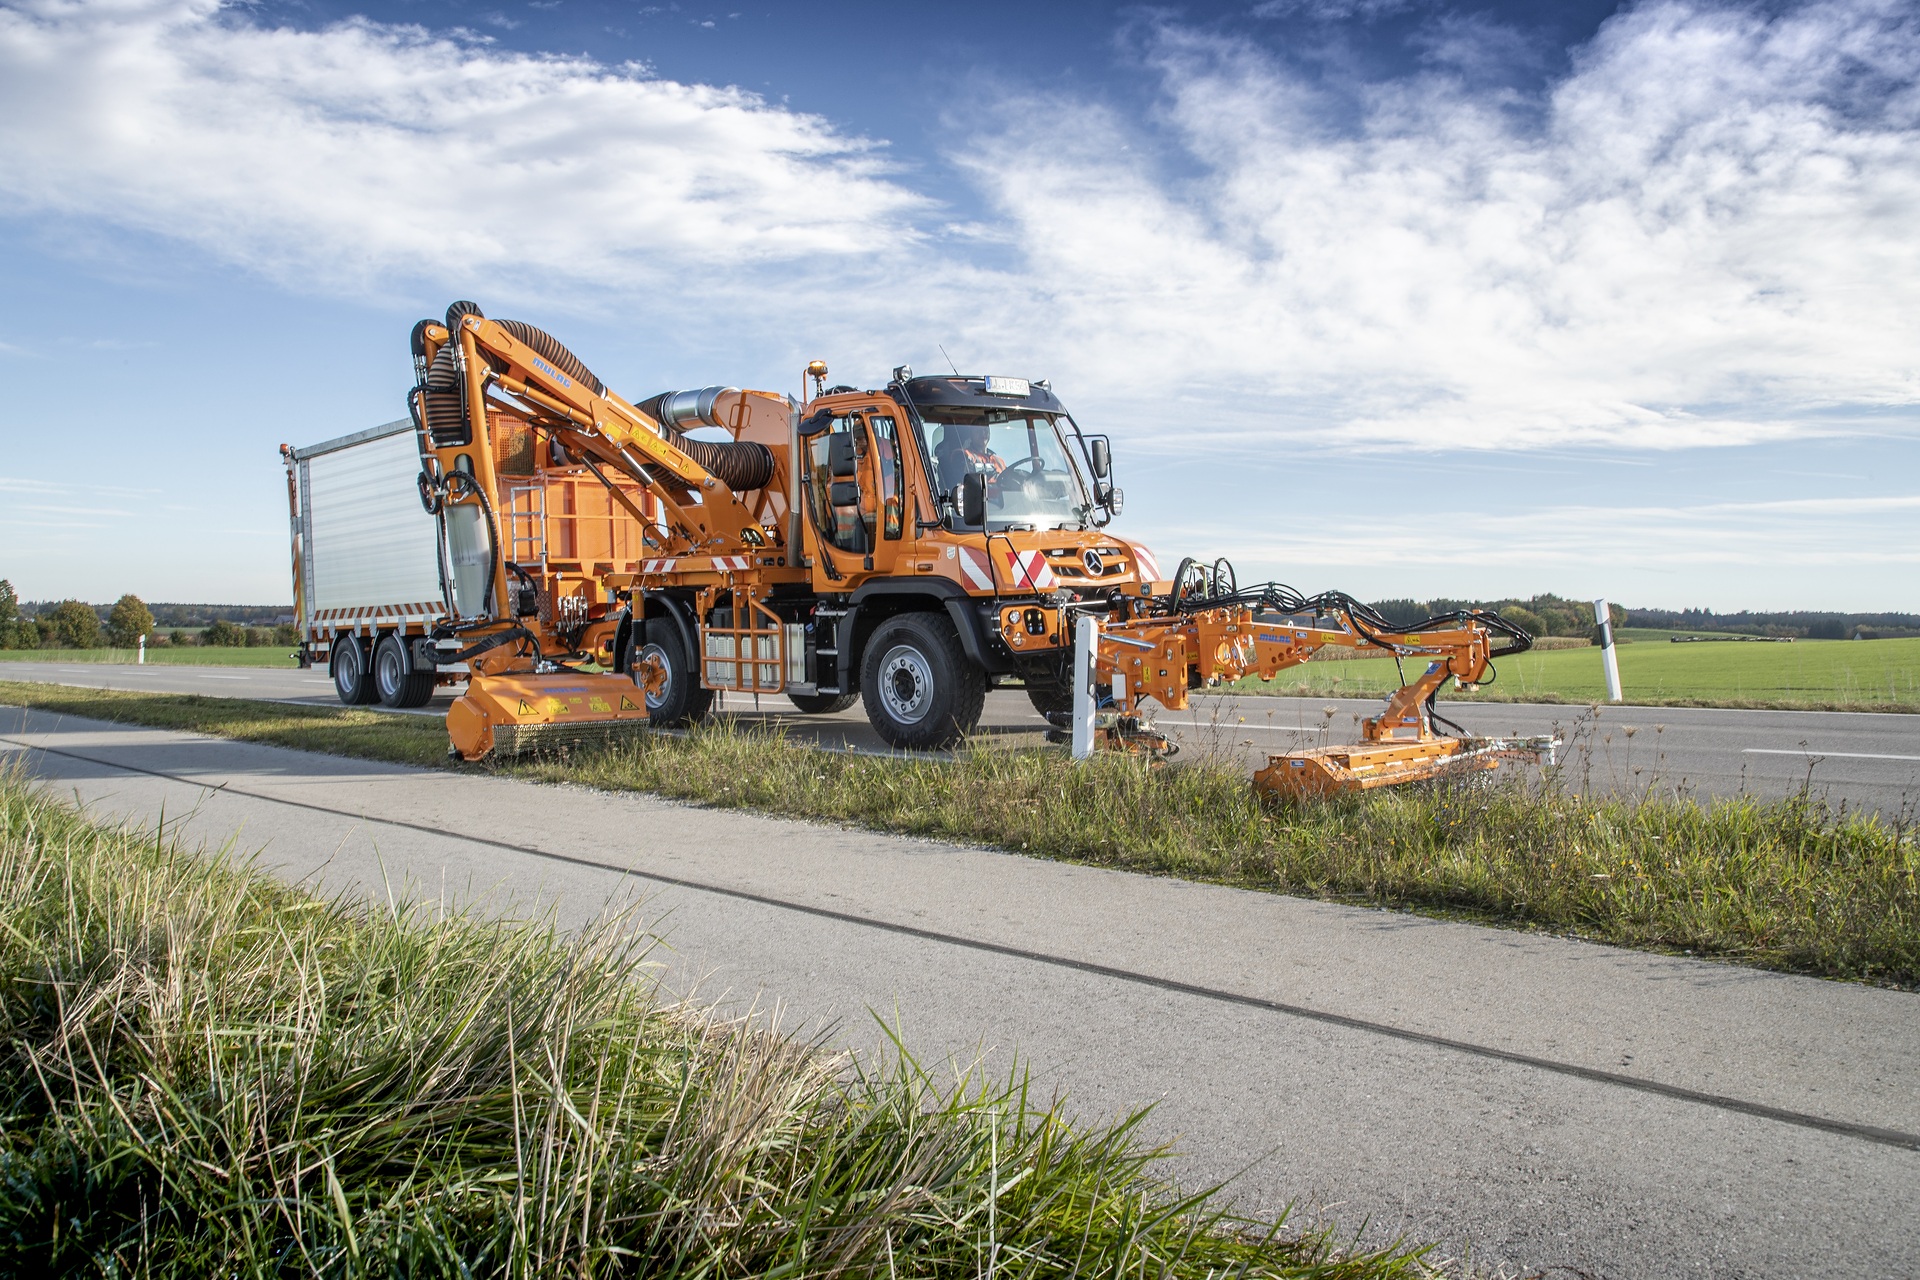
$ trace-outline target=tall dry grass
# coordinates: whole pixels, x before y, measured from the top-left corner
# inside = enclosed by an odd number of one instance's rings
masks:
[[[1408,1251],[1341,1253],[1328,1239],[1227,1217],[1164,1181],[1133,1119],[1086,1129],[1030,1097],[1023,1078],[936,1080],[902,1052],[865,1064],[765,1028],[659,1002],[647,975],[647,941],[616,918],[566,938],[549,926],[443,914],[428,906],[323,901],[230,863],[185,852],[159,836],[94,824],[10,774],[0,777],[0,1273],[23,1276],[1037,1276],[1072,1275],[1393,1277],[1426,1274]]]

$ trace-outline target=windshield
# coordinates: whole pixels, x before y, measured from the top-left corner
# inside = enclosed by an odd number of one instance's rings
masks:
[[[987,529],[992,530],[1083,528],[1089,522],[1090,502],[1052,415],[1024,409],[974,408],[930,406],[922,410],[927,456],[933,458],[940,492],[951,495],[969,472],[981,472],[987,476]]]

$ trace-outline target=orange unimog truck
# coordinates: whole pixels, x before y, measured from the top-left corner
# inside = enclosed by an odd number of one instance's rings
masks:
[[[884,388],[825,387],[826,365],[809,366],[816,394],[804,405],[781,393],[712,387],[629,402],[610,392],[578,359],[542,331],[455,303],[446,325],[423,321],[414,334],[420,381],[412,400],[422,448],[421,490],[445,527],[451,641],[463,649],[518,624],[525,666],[586,655],[643,685],[652,722],[671,726],[702,718],[718,690],[787,695],[803,712],[840,711],[860,699],[882,739],[903,749],[949,746],[975,727],[990,684],[1021,681],[1041,710],[1063,711],[1072,701],[1063,599],[1149,591],[1159,569],[1143,546],[1104,530],[1120,505],[1105,437],[1085,435],[1047,385],[1009,377],[917,377],[902,367]],[[556,477],[601,485],[642,543],[639,556],[561,557],[549,533]]]
[[[1469,685],[1492,678],[1492,659],[1527,648],[1531,637],[1492,613],[1460,609],[1402,629],[1338,591],[1305,598],[1276,582],[1240,589],[1228,565],[1183,563],[1168,580],[1144,546],[1106,529],[1121,507],[1106,437],[1085,433],[1045,383],[1005,376],[918,376],[900,366],[883,388],[826,387],[826,365],[810,364],[811,399],[719,386],[625,401],[548,333],[460,302],[412,331],[417,384],[410,398],[420,508],[430,517],[441,608],[427,636],[344,635],[330,649],[337,684],[351,661],[425,687],[459,672],[469,685],[447,714],[452,748],[463,757],[606,739],[632,726],[688,724],[705,716],[717,691],[785,695],[804,713],[838,712],[859,699],[881,738],[899,749],[948,747],[976,727],[989,686],[1017,681],[1058,730],[1072,725],[1076,752],[1100,746],[1157,752],[1169,746],[1142,717],[1144,701],[1182,709],[1189,691],[1253,674],[1269,678],[1325,646],[1378,647],[1426,663],[1363,727],[1363,743],[1275,757],[1257,785],[1290,794],[1365,789],[1531,754],[1542,745],[1446,734],[1433,697],[1446,680]]]

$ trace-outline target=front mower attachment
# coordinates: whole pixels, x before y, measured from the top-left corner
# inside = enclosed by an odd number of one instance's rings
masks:
[[[448,711],[447,726],[454,753],[470,762],[496,752],[509,755],[596,746],[630,739],[649,727],[644,692],[625,675],[564,673],[477,675]]]

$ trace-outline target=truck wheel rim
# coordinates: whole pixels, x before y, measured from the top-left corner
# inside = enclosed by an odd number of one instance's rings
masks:
[[[649,710],[656,710],[668,704],[673,696],[675,685],[675,671],[664,649],[659,644],[646,644],[637,651],[636,659],[655,658],[664,675],[658,696],[648,692],[644,698]]]
[[[381,694],[390,698],[396,696],[402,682],[403,676],[397,656],[389,649],[376,659],[376,671]]]
[[[880,665],[879,693],[890,717],[901,723],[912,724],[924,719],[930,709],[934,683],[930,665],[924,655],[914,648],[905,644],[895,646],[885,654]]]

